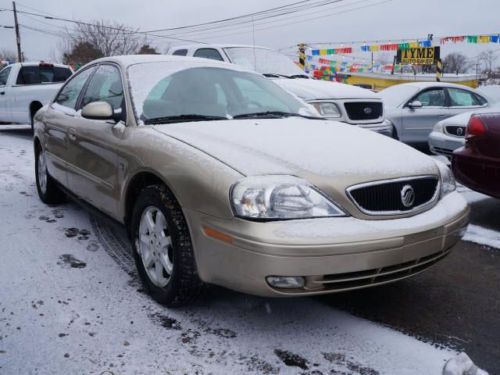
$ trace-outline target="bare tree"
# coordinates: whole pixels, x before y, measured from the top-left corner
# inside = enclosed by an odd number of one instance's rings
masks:
[[[5,49],[1,49],[3,50],[0,50],[0,60],[15,61],[17,61],[17,56],[16,52]]]
[[[151,44],[145,43],[140,48],[137,53],[140,54],[159,54],[159,52],[153,47],[149,45]]]
[[[444,58],[443,63],[443,69],[444,73],[451,73],[458,74],[467,72],[471,65],[466,56],[460,53],[450,53]]]
[[[494,50],[489,50],[483,52],[479,54],[478,59],[483,65],[484,69],[483,68],[483,73],[490,74],[493,72],[495,63],[497,59],[497,57]]]
[[[108,23],[101,20],[88,23],[78,23],[74,29],[68,30],[68,47],[65,55],[71,55],[75,49],[79,50],[77,54],[80,58],[88,52],[88,58],[98,56],[108,56],[132,54],[137,53],[141,44],[138,30],[119,23]]]

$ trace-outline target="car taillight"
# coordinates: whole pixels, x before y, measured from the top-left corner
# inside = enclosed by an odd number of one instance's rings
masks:
[[[473,137],[480,136],[486,133],[487,129],[480,117],[476,116],[472,116],[467,126],[466,133],[466,138],[469,138],[468,139]]]

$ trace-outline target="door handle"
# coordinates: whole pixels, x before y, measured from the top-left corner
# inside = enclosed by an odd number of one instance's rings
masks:
[[[6,92],[2,91],[1,90],[0,95],[5,95],[5,93]]]
[[[71,141],[76,141],[77,137],[75,129],[71,128],[68,131],[68,136]]]

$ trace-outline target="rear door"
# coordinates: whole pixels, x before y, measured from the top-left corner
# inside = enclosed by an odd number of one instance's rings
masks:
[[[121,132],[115,131],[116,121],[94,120],[81,117],[81,109],[86,105],[93,102],[104,101],[110,103],[120,121],[126,122],[123,85],[120,70],[116,65],[104,64],[99,66],[87,85],[78,105],[78,110],[69,132],[69,165],[68,183],[71,190],[78,196],[113,217],[116,212],[118,191],[118,150],[121,144]]]
[[[447,92],[449,99],[449,105],[450,117],[464,112],[473,111],[487,106],[487,101],[480,95],[475,93],[468,90],[457,88],[452,88],[447,88]]]
[[[447,106],[447,98],[445,89],[441,87],[434,87],[428,89],[422,90],[405,105],[402,111],[402,122],[404,133],[403,141],[411,143],[426,143],[429,135],[436,123],[441,120],[452,115]],[[422,108],[411,108],[408,104],[417,100],[422,103]]]
[[[12,67],[7,67],[0,71],[0,122],[10,122],[11,120],[10,111],[10,107],[8,103],[9,99],[8,86],[8,80]]]
[[[72,125],[75,120],[76,112],[76,108],[80,95],[88,80],[94,72],[95,67],[90,67],[78,73],[68,81],[58,94],[54,102],[48,108],[44,116],[44,138],[46,141],[44,146],[47,157],[47,165],[50,175],[60,182],[67,187],[67,168],[70,156],[69,149],[69,145],[68,130]]]

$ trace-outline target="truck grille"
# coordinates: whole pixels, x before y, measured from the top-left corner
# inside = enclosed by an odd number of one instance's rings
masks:
[[[344,103],[345,108],[348,116],[351,120],[373,120],[381,118],[383,114],[383,107],[382,103],[378,102],[351,102],[349,103]]]
[[[447,126],[445,127],[446,133],[447,133],[451,135],[461,137],[465,137],[465,127],[459,126]]]
[[[348,194],[359,209],[366,214],[375,215],[405,214],[414,211],[432,203],[437,199],[438,187],[438,178],[434,176],[424,176],[415,178],[381,181],[354,186],[347,190]]]

